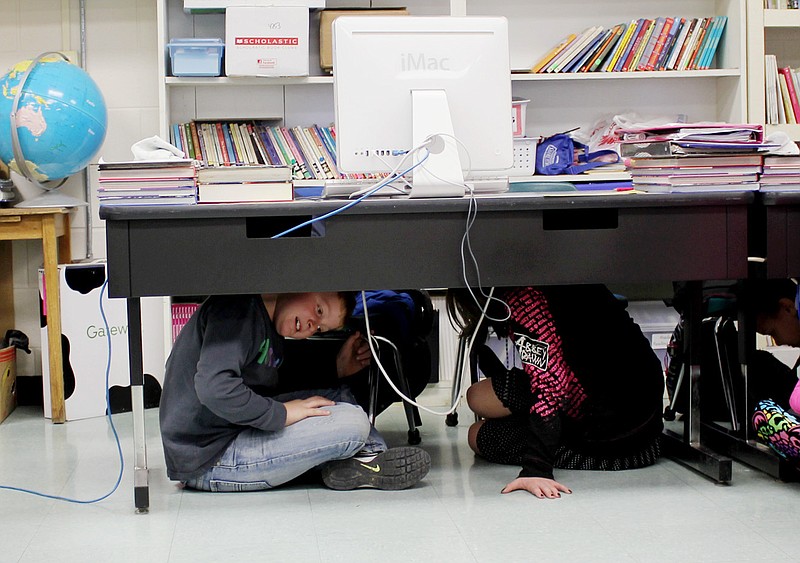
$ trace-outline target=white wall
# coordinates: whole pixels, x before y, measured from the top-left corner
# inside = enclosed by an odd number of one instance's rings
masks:
[[[158,130],[156,0],[85,0],[85,42],[86,70],[102,89],[109,112],[108,134],[99,155],[108,160],[131,160],[130,145],[141,139],[156,134]],[[0,0],[0,68],[3,74],[16,62],[32,58],[45,51],[69,51],[80,53],[80,0]],[[41,243],[37,241],[13,242],[13,281],[15,308],[15,327],[30,336],[33,354],[17,354],[18,375],[42,375],[37,280],[38,270],[42,265]],[[87,247],[91,246],[91,257],[105,258],[105,229],[98,216],[94,182],[96,177],[94,167],[90,165],[88,176],[90,191],[91,243],[87,245],[87,215],[83,208],[71,214],[72,232],[71,248],[73,260],[87,258]],[[83,199],[84,187],[83,174],[77,174],[63,188],[65,193]],[[41,192],[19,176],[12,175],[23,199],[32,198]],[[160,333],[156,341],[160,344]]]

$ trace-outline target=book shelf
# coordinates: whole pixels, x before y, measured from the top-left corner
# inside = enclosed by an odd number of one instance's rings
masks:
[[[527,113],[526,132],[528,136],[546,135],[580,126],[590,128],[601,116],[635,112],[644,116],[685,114],[689,120],[744,121],[747,114],[746,47],[745,49],[747,0],[645,0],[636,4],[625,0],[612,0],[600,3],[584,0],[514,2],[510,0],[410,0],[403,3],[412,15],[500,15],[508,17],[511,64],[513,70],[527,70],[563,36],[591,25],[612,26],[635,18],[667,15],[689,17],[724,15],[728,17],[727,27],[712,68],[708,70],[549,74],[512,74],[513,94],[531,100]],[[167,76],[168,64],[166,46],[170,39],[181,37],[224,37],[224,14],[185,14],[181,0],[158,0],[158,6],[160,94],[161,135],[166,134],[171,123],[202,119],[282,119],[287,126],[331,123],[333,119],[332,78],[319,68],[318,38],[319,32],[318,15],[312,12],[310,32],[310,76],[286,78],[187,78]],[[377,0],[371,1],[327,0],[327,8],[397,6],[396,2]]]
[[[783,131],[796,141],[800,140],[800,124],[767,124],[765,82],[765,54],[776,54],[779,68],[787,66],[797,69],[800,65],[800,10],[778,9],[764,9],[762,0],[748,0],[747,8],[748,74],[748,121],[764,124],[767,135],[777,130]]]

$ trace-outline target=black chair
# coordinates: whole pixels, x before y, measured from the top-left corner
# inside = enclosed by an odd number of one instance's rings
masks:
[[[431,379],[432,361],[430,348],[426,339],[433,327],[435,315],[430,297],[425,290],[403,290],[387,292],[368,292],[367,309],[370,327],[377,342],[378,359],[402,394],[412,399],[419,395]],[[313,388],[327,388],[347,384],[373,424],[377,416],[393,403],[402,400],[385,380],[375,361],[367,368],[347,378],[339,379],[336,374],[335,359],[343,341],[356,330],[366,335],[366,324],[362,308],[357,307],[347,327],[342,330],[323,333],[302,341],[286,341],[284,365],[280,369],[282,391]],[[403,401],[408,425],[408,443],[414,445],[419,444],[421,419],[417,407]],[[377,294],[385,296],[384,300],[376,299]],[[400,294],[400,298],[394,299],[392,294]]]

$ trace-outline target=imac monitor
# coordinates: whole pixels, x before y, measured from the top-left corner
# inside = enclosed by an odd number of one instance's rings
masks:
[[[337,163],[342,172],[391,172],[413,148],[425,143],[427,148],[416,152],[402,164],[401,171],[416,163],[420,163],[412,172],[411,197],[444,197],[464,195],[465,174],[492,172],[497,176],[502,175],[513,165],[510,68],[506,19],[501,17],[342,17],[333,21],[334,94]]]

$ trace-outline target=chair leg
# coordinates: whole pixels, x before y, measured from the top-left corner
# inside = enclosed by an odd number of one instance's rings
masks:
[[[453,382],[451,393],[451,405],[460,400],[461,388],[464,375],[465,359],[467,344],[467,338],[461,334],[458,339],[458,345],[454,371]],[[446,416],[446,425],[453,427],[458,425],[458,413],[454,412]]]
[[[410,391],[407,379],[402,368],[402,364],[400,351],[394,343],[383,337],[375,336],[376,339],[387,344],[391,352],[398,380],[397,383],[399,389],[405,396],[409,397]],[[422,424],[419,413],[415,407],[403,399],[403,403],[408,425],[408,443],[415,446],[421,442],[421,438],[417,426]],[[371,384],[371,406],[372,404],[372,395],[377,401],[377,384],[378,374],[376,374],[376,382]]]

